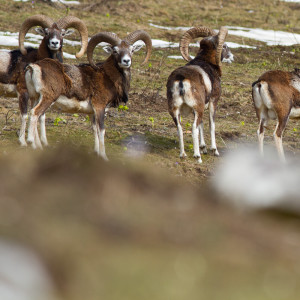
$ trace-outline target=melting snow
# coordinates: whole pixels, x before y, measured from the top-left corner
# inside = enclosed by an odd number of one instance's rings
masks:
[[[300,43],[300,34],[291,33],[287,32],[270,30],[256,29],[242,27],[238,27],[228,26],[229,34],[249,38],[263,42],[264,42],[268,45],[292,45]],[[11,46],[18,47],[18,33],[0,32],[0,45],[7,46]],[[37,48],[39,44],[43,37],[36,34],[28,33],[26,36],[27,41],[25,43],[25,47],[32,47]],[[179,48],[179,43],[175,43],[156,39],[152,39],[152,43],[154,48]],[[179,30],[186,31],[191,27],[171,27],[156,25],[150,22],[150,26],[162,29],[169,30]],[[241,47],[246,48],[256,48],[254,47],[231,42],[226,42],[230,48],[237,48]],[[65,44],[73,46],[77,46],[81,44],[79,41],[72,41],[67,39],[63,39]],[[76,59],[75,55],[69,54],[64,51],[64,58]],[[171,58],[177,59],[181,58],[181,56],[168,56]],[[198,47],[198,43],[194,43],[189,46]],[[138,43],[144,43],[139,41]]]
[[[0,45],[5,46],[10,46],[17,47],[19,46],[18,41],[18,33],[2,32],[0,30]],[[31,33],[27,33],[26,38],[25,46],[28,47],[38,48],[39,44],[43,37],[39,35]],[[178,48],[180,43],[169,42],[157,39],[152,39],[152,44],[154,48]],[[231,48],[245,47],[246,48],[255,48],[246,45],[242,45],[235,43],[227,42],[228,46]],[[77,46],[82,43],[78,41],[72,41],[64,38],[64,44],[73,46]],[[71,59],[76,59],[75,55],[64,52],[64,57]],[[199,43],[193,43],[189,45],[192,47],[199,47]],[[169,56],[170,58],[181,59],[181,56]],[[137,44],[143,44],[143,41],[138,41]],[[0,49],[3,51],[10,51],[5,49]],[[100,46],[102,46],[106,43],[101,43]]]
[[[60,2],[64,4],[72,4],[77,5],[81,3],[78,1],[62,0],[51,0],[51,2]],[[12,1],[19,2],[27,2],[30,0],[14,0]]]
[[[229,47],[230,48],[242,48],[240,47],[247,48],[256,48],[252,46],[242,45],[236,43],[230,42],[226,42],[226,43]],[[177,59],[183,59],[183,57],[182,56],[172,55],[170,56],[168,56],[168,58]],[[197,47],[195,46],[199,47],[199,45],[197,44],[190,44],[190,46]],[[194,57],[192,56],[191,56],[192,58]],[[178,43],[177,45],[179,46]]]
[[[170,30],[180,30],[185,31],[191,28],[192,27],[174,27],[162,26],[151,23],[149,23],[150,26],[161,29]]]
[[[51,0],[51,2],[60,2],[64,4],[72,4],[77,5],[81,3],[78,1],[63,0]]]
[[[236,27],[228,26],[229,32],[227,32],[231,35],[241,36],[244,37],[249,38],[263,42],[264,42],[268,45],[277,45],[288,46],[300,43],[300,34],[293,33],[281,31],[267,30],[257,28],[257,29],[248,28],[242,27]]]
[[[19,47],[18,38],[18,33],[16,33],[4,32],[0,31],[0,45],[4,46],[8,46]],[[26,38],[29,41],[25,42],[25,46],[28,47],[38,48],[40,41],[44,38],[40,35],[29,33],[27,33]],[[64,39],[64,44],[70,45],[73,46],[81,45],[81,42],[77,41],[73,41],[66,39]],[[76,59],[75,55],[69,54],[65,52],[63,53],[64,57],[67,58]],[[1,51],[4,50],[4,51],[7,49],[1,49]]]
[[[264,42],[268,45],[277,45],[288,46],[300,43],[300,34],[293,33],[281,31],[267,30],[257,28],[257,29],[250,28],[240,27],[227,26],[230,35],[234,35],[249,38],[263,42]],[[149,23],[150,26],[162,29],[169,30],[180,30],[185,31],[191,28],[189,27],[172,27],[156,25],[152,23]],[[300,0],[296,1],[300,2]]]

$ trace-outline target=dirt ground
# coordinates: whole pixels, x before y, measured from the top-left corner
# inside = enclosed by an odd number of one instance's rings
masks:
[[[202,156],[203,163],[199,165],[193,157],[191,130],[192,116],[183,118],[185,146],[188,157],[182,161],[179,157],[177,130],[167,111],[166,94],[166,81],[171,71],[184,64],[184,60],[175,60],[167,57],[180,54],[177,48],[154,49],[148,65],[141,67],[144,54],[143,49],[133,58],[132,79],[127,110],[115,108],[108,111],[106,117],[106,153],[111,162],[105,163],[93,154],[93,133],[87,116],[62,114],[51,110],[47,112],[46,123],[49,147],[43,151],[36,151],[18,146],[18,133],[20,122],[17,99],[0,96],[0,235],[4,239],[17,241],[35,250],[42,258],[53,280],[58,299],[163,299],[193,299],[258,300],[277,299],[294,300],[300,296],[300,259],[299,218],[295,215],[274,212],[244,213],[224,204],[221,197],[209,184],[228,153],[242,146],[256,144],[257,120],[251,99],[251,84],[265,71],[272,69],[292,70],[299,65],[300,53],[299,46],[266,46],[261,42],[229,35],[226,40],[257,47],[232,49],[235,59],[232,64],[223,64],[222,93],[216,116],[216,136],[220,157],[214,157],[210,153]],[[182,32],[151,27],[149,23],[167,26],[190,26],[202,24],[215,28],[226,25],[300,32],[299,4],[268,0],[262,1],[169,1],[165,0],[135,1],[82,1],[80,7],[37,1],[24,3],[2,0],[0,31],[17,32],[22,20],[31,15],[41,13],[57,18],[69,13],[84,19],[91,35],[100,31],[113,31],[122,37],[136,29],[148,30],[152,38],[178,42]],[[290,120],[283,138],[286,153],[291,159],[300,158],[300,121]],[[276,123],[270,122],[265,139],[266,144],[274,148],[272,134]],[[207,111],[204,117],[206,143],[210,146]],[[76,53],[72,47],[65,46],[66,53]],[[104,54],[99,50],[96,57],[100,59]],[[87,61],[85,56],[79,62]],[[73,64],[75,60],[65,60]]]

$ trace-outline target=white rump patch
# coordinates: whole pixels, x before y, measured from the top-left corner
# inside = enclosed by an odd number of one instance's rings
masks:
[[[184,96],[180,96],[180,90],[179,85],[180,81],[176,81],[174,82],[174,86],[172,90],[173,98],[173,106],[179,108],[182,115],[186,115],[189,114],[196,105],[197,101],[198,100],[194,98],[193,92],[191,90],[191,85],[190,80],[186,79],[182,81],[183,86]],[[207,93],[210,93],[212,89],[211,82],[207,74],[204,70],[197,66],[189,66],[189,68],[193,68],[200,72],[203,78],[205,86]],[[208,102],[205,106],[206,109],[208,106]]]
[[[0,51],[0,73],[7,73],[8,71],[9,66],[11,58],[10,53],[5,51]]]
[[[62,112],[71,113],[79,113],[92,114],[94,113],[93,108],[91,104],[89,99],[84,100],[80,101],[75,98],[68,98],[65,96],[60,96],[51,106],[51,108],[53,108]]]
[[[190,113],[192,108],[196,105],[196,99],[195,99],[191,90],[191,85],[189,80],[183,80],[183,85],[184,95],[183,104],[185,104],[181,106],[181,113],[182,115],[186,115]]]
[[[179,89],[179,81],[175,81],[174,84],[172,91],[174,102],[173,101],[173,106],[179,108],[183,103],[183,98],[184,97],[180,96]]]
[[[40,93],[43,87],[42,78],[42,71],[40,67],[38,65],[34,64],[30,64],[31,69],[27,69],[25,76],[26,84],[30,95],[35,95],[36,93]]]
[[[258,88],[257,84],[255,84],[252,89],[253,91],[253,98],[254,104],[257,109],[260,109],[263,103],[262,100],[261,96],[259,92],[259,88]]]
[[[273,106],[271,97],[268,90],[268,85],[267,83],[262,81],[261,83],[260,81],[261,86],[261,90],[260,94],[264,103],[265,106],[269,109],[273,109]]]

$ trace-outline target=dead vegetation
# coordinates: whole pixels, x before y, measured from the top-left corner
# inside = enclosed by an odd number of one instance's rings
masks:
[[[16,240],[36,250],[43,259],[54,280],[60,299],[73,300],[92,299],[162,299],[205,299],[256,300],[277,299],[294,300],[300,295],[299,234],[299,218],[274,214],[243,214],[223,205],[221,199],[207,184],[214,175],[218,165],[223,163],[225,154],[242,145],[257,143],[257,120],[251,100],[251,83],[265,71],[271,69],[291,70],[299,64],[300,54],[298,47],[267,47],[260,42],[229,36],[227,40],[259,47],[255,49],[232,49],[236,61],[231,65],[223,64],[222,95],[216,115],[216,136],[221,158],[203,154],[203,165],[195,164],[190,134],[186,134],[186,150],[188,157],[184,160],[179,160],[176,128],[167,111],[165,84],[171,70],[184,64],[183,60],[169,59],[169,55],[179,55],[178,48],[154,49],[149,64],[141,69],[142,54],[138,53],[133,62],[132,83],[127,108],[109,109],[106,120],[106,149],[110,164],[104,163],[93,155],[93,134],[89,120],[85,116],[64,114],[48,111],[46,123],[50,147],[43,152],[19,148],[16,135],[20,122],[17,100],[0,97],[0,233],[2,238]],[[82,0],[80,6],[58,7],[38,1],[22,3],[6,0],[2,3],[0,31],[18,32],[20,21],[33,14],[42,13],[58,18],[68,13],[73,14],[85,20],[91,35],[99,31],[113,31],[122,37],[135,29],[145,29],[155,38],[178,42],[181,31],[167,31],[149,26],[150,19],[155,24],[169,26],[189,26],[203,24],[215,28],[224,25],[251,27],[299,32],[298,5],[275,1],[246,1],[242,0],[208,1],[97,1]],[[294,158],[300,156],[300,121],[290,120],[284,135],[285,152]],[[192,117],[182,118],[185,133],[191,132]],[[273,145],[271,129],[266,131],[266,143]],[[73,53],[72,48],[65,45],[67,53]],[[206,129],[209,117],[205,114],[204,120]],[[99,50],[97,58],[104,58]],[[204,135],[209,141],[209,131]],[[86,62],[86,56],[79,61]]]

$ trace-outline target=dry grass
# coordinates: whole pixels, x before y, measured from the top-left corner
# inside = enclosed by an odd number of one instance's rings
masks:
[[[227,40],[257,46],[257,49],[234,49],[235,63],[223,66],[222,87],[223,91],[216,118],[217,142],[221,158],[203,154],[203,165],[197,164],[192,156],[190,126],[191,116],[183,120],[188,158],[180,161],[176,129],[167,111],[165,86],[168,76],[173,69],[184,64],[183,60],[171,60],[168,55],[179,55],[178,49],[154,49],[149,65],[143,68],[139,65],[144,55],[143,50],[135,55],[132,73],[132,84],[127,111],[111,109],[106,116],[106,150],[111,163],[105,164],[93,155],[93,132],[85,116],[62,114],[52,111],[47,112],[47,129],[50,148],[43,152],[21,149],[17,142],[17,133],[20,124],[17,100],[0,97],[0,232],[2,236],[16,239],[36,249],[44,259],[54,279],[61,298],[73,300],[80,299],[203,299],[258,300],[275,299],[295,300],[299,295],[299,253],[300,241],[298,237],[299,221],[295,219],[253,214],[240,214],[220,204],[219,199],[206,185],[227,153],[243,144],[256,143],[257,121],[251,100],[251,83],[266,70],[275,69],[292,70],[300,61],[299,47],[267,47],[256,41],[229,36]],[[85,20],[91,35],[100,31],[114,31],[122,37],[135,29],[145,29],[155,38],[178,42],[181,32],[167,31],[149,26],[149,22],[169,26],[189,26],[203,24],[216,28],[222,25],[231,25],[300,32],[299,5],[268,0],[260,1],[185,1],[181,0],[101,1],[83,0],[81,6],[69,7],[69,13]],[[42,13],[57,18],[66,14],[68,10],[65,6],[50,5],[43,1],[22,3],[2,0],[0,30],[18,31],[20,21],[33,14]],[[300,157],[300,121],[290,120],[284,136],[284,147],[290,156]],[[271,124],[265,142],[273,145]],[[208,119],[205,114],[206,141],[209,146]],[[71,47],[66,47],[67,53],[76,53]],[[132,159],[133,149],[139,150]],[[98,58],[103,55],[99,50]]]

